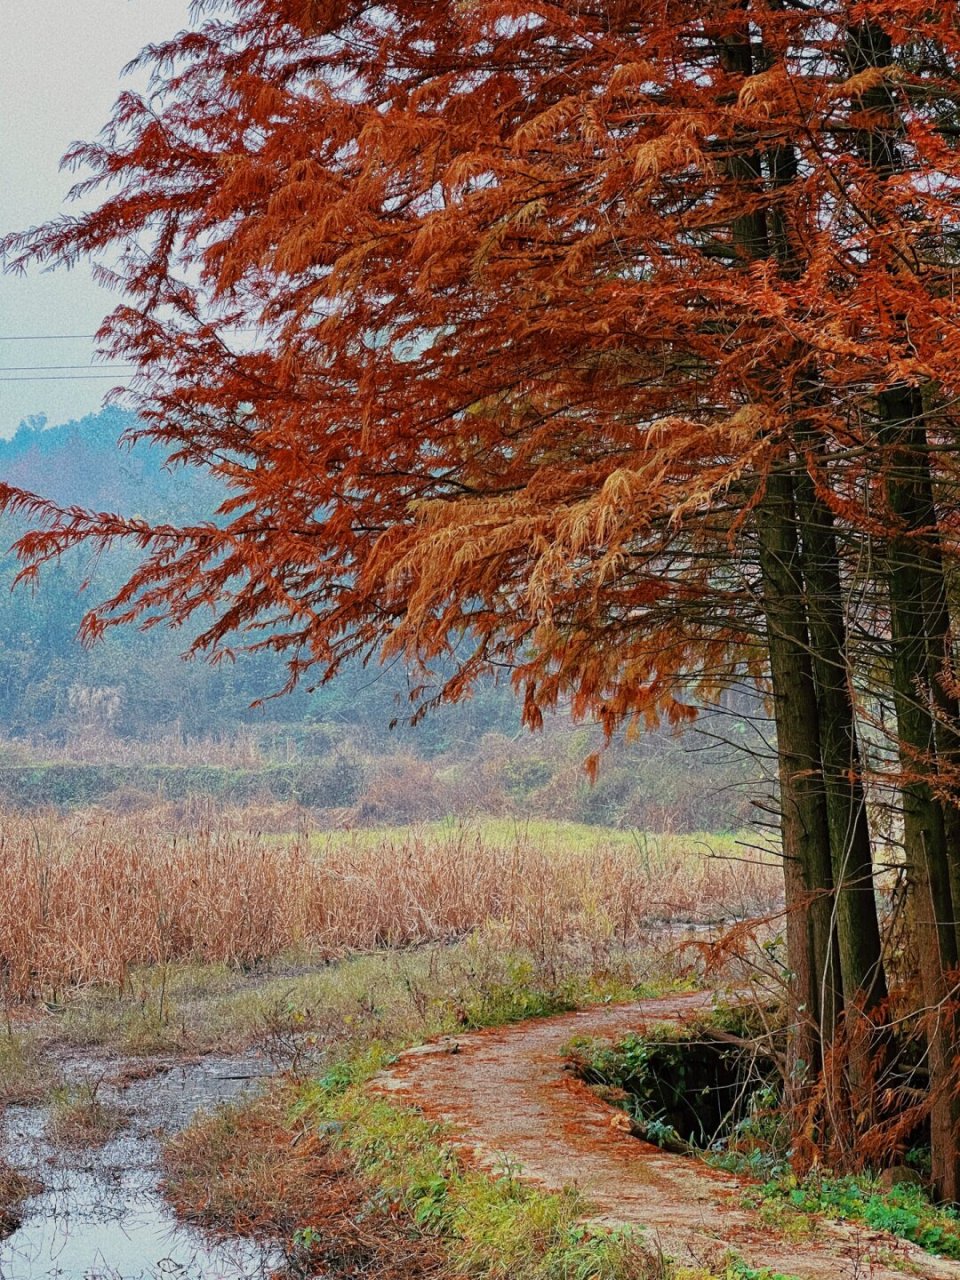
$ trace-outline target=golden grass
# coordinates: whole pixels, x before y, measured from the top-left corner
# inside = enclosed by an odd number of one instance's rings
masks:
[[[290,952],[327,957],[461,939],[492,922],[502,930],[502,944],[542,957],[573,945],[595,957],[598,968],[616,951],[644,941],[657,921],[742,915],[769,908],[779,899],[781,874],[774,860],[727,861],[707,856],[696,844],[604,840],[550,841],[547,833],[490,836],[473,827],[329,838],[319,847],[304,836],[278,840],[213,828],[189,834],[167,832],[143,818],[0,815],[0,982],[6,1002],[55,997],[73,988],[102,984],[128,991],[134,968],[184,962],[244,967]]]

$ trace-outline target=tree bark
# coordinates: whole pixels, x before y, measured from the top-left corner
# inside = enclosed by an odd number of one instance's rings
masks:
[[[832,927],[832,879],[829,832],[824,790],[821,779],[820,730],[800,567],[792,478],[789,472],[772,472],[756,515],[778,752],[782,836],[787,904],[788,958],[793,972],[797,1030],[794,1055],[798,1069],[803,1062],[812,1072],[822,1065],[821,1044],[831,1045],[842,1002],[839,968]]]
[[[931,709],[929,611],[931,586],[929,556],[922,539],[929,534],[932,504],[928,504],[923,472],[926,468],[919,390],[898,386],[879,395],[881,441],[887,448],[885,463],[887,503],[902,527],[889,546],[889,584],[894,696],[901,767],[905,857],[912,902],[923,1000],[926,1011],[931,1097],[932,1177],[937,1194],[945,1200],[960,1201],[960,1102],[956,1097],[957,1024],[948,972],[957,968],[958,947],[943,808],[932,789],[937,740],[936,721]]]
[[[804,469],[797,474],[799,525],[803,541],[802,568],[807,591],[810,644],[819,715],[821,759],[829,831],[837,933],[844,1003],[849,1018],[857,1008],[869,1013],[886,1001],[887,993],[874,882],[873,857],[847,657],[846,628],[837,542],[832,512],[817,495],[809,473]]]
[[[832,877],[826,804],[822,783],[818,709],[811,660],[792,474],[774,469],[768,477],[756,513],[758,545],[777,744],[787,924],[788,961],[792,971],[793,1026],[791,1079],[787,1084],[798,1090],[822,1067],[824,1045],[831,1046],[842,1007],[841,981],[832,921]],[[731,221],[733,247],[743,266],[772,255],[778,228],[770,226],[768,211],[760,208]],[[728,72],[748,77],[758,70],[747,21],[747,0],[734,0],[731,7],[743,14],[740,32],[726,32],[718,41],[720,63]],[[764,185],[762,156],[748,152],[731,156],[725,164],[730,178],[754,193]]]
[[[920,387],[903,383],[881,390],[877,397],[879,441],[882,447],[886,498],[897,528],[889,544],[888,584],[890,605],[894,697],[901,768],[905,855],[913,907],[922,992],[926,1013],[931,1096],[932,1177],[936,1193],[945,1200],[960,1201],[960,1101],[956,1096],[957,1021],[948,974],[957,965],[958,945],[947,840],[948,820],[931,784],[935,780],[938,733],[935,709],[945,653],[946,599],[936,537],[936,516],[928,458]],[[897,101],[888,83],[881,81],[868,88],[853,104],[866,119],[855,140],[862,158],[885,180],[902,165]],[[849,28],[846,57],[852,74],[893,66],[894,56],[892,38],[877,24],[866,20]]]

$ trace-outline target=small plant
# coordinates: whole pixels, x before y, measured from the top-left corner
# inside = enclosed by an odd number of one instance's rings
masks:
[[[61,1086],[52,1091],[48,1121],[48,1132],[51,1140],[60,1145],[75,1147],[87,1147],[103,1145],[112,1139],[123,1125],[125,1116],[121,1107],[102,1101],[97,1095],[103,1079]]]
[[[759,1269],[748,1266],[737,1254],[730,1253],[715,1267],[709,1268],[699,1267],[695,1268],[679,1267],[670,1275],[670,1280],[798,1280],[795,1276],[764,1268]]]
[[[304,1078],[317,1069],[319,1037],[313,1031],[315,1023],[314,1015],[297,1001],[292,992],[288,991],[262,1009],[262,1043],[264,1051],[276,1067],[281,1067],[295,1078]]]
[[[43,1191],[43,1184],[36,1179],[16,1169],[0,1157],[0,1240],[11,1234],[19,1227],[22,1220],[22,1209],[25,1202]]]
[[[934,1205],[921,1187],[911,1183],[901,1183],[884,1192],[873,1179],[863,1176],[831,1177],[815,1171],[801,1182],[790,1175],[772,1179],[744,1198],[750,1206],[778,1213],[785,1222],[791,1215],[816,1215],[861,1222],[873,1229],[885,1231],[915,1244],[931,1253],[953,1259],[960,1259],[960,1211],[952,1207]]]
[[[34,1036],[5,1030],[0,1036],[0,1106],[37,1101],[45,1094],[51,1083],[51,1068],[42,1055],[38,1039]]]
[[[724,1280],[796,1280],[796,1278],[784,1273],[773,1271],[767,1268],[758,1269],[751,1267],[734,1255],[727,1260],[722,1276]]]

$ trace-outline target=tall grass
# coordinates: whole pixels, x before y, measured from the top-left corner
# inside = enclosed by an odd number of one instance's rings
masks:
[[[667,919],[709,919],[767,909],[779,899],[779,871],[773,860],[731,862],[706,856],[681,840],[567,845],[517,832],[513,838],[490,840],[478,829],[459,827],[432,834],[411,830],[374,839],[341,837],[314,848],[304,835],[278,840],[212,827],[185,835],[166,831],[141,819],[48,816],[37,820],[7,812],[0,815],[0,981],[7,1002],[46,997],[86,984],[112,984],[123,991],[133,967],[186,961],[244,966],[294,950],[334,957],[354,952],[453,940],[493,922],[502,928],[504,943],[542,956],[572,946],[592,952],[597,963],[644,938],[655,922]]]

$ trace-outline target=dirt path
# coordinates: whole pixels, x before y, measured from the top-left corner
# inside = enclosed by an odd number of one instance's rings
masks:
[[[690,994],[596,1009],[458,1036],[406,1052],[377,1082],[382,1091],[452,1125],[460,1146],[486,1168],[509,1166],[531,1181],[551,1190],[576,1185],[594,1208],[594,1219],[609,1224],[642,1224],[667,1253],[689,1265],[707,1261],[729,1246],[754,1267],[767,1267],[810,1280],[902,1280],[906,1274],[929,1280],[960,1280],[960,1263],[937,1259],[910,1245],[864,1227],[825,1223],[814,1239],[786,1240],[760,1222],[757,1214],[740,1207],[746,1181],[711,1169],[699,1161],[668,1154],[629,1135],[610,1123],[618,1115],[563,1069],[563,1046],[575,1036],[618,1038],[662,1022],[679,1020],[711,1007],[710,995]]]

